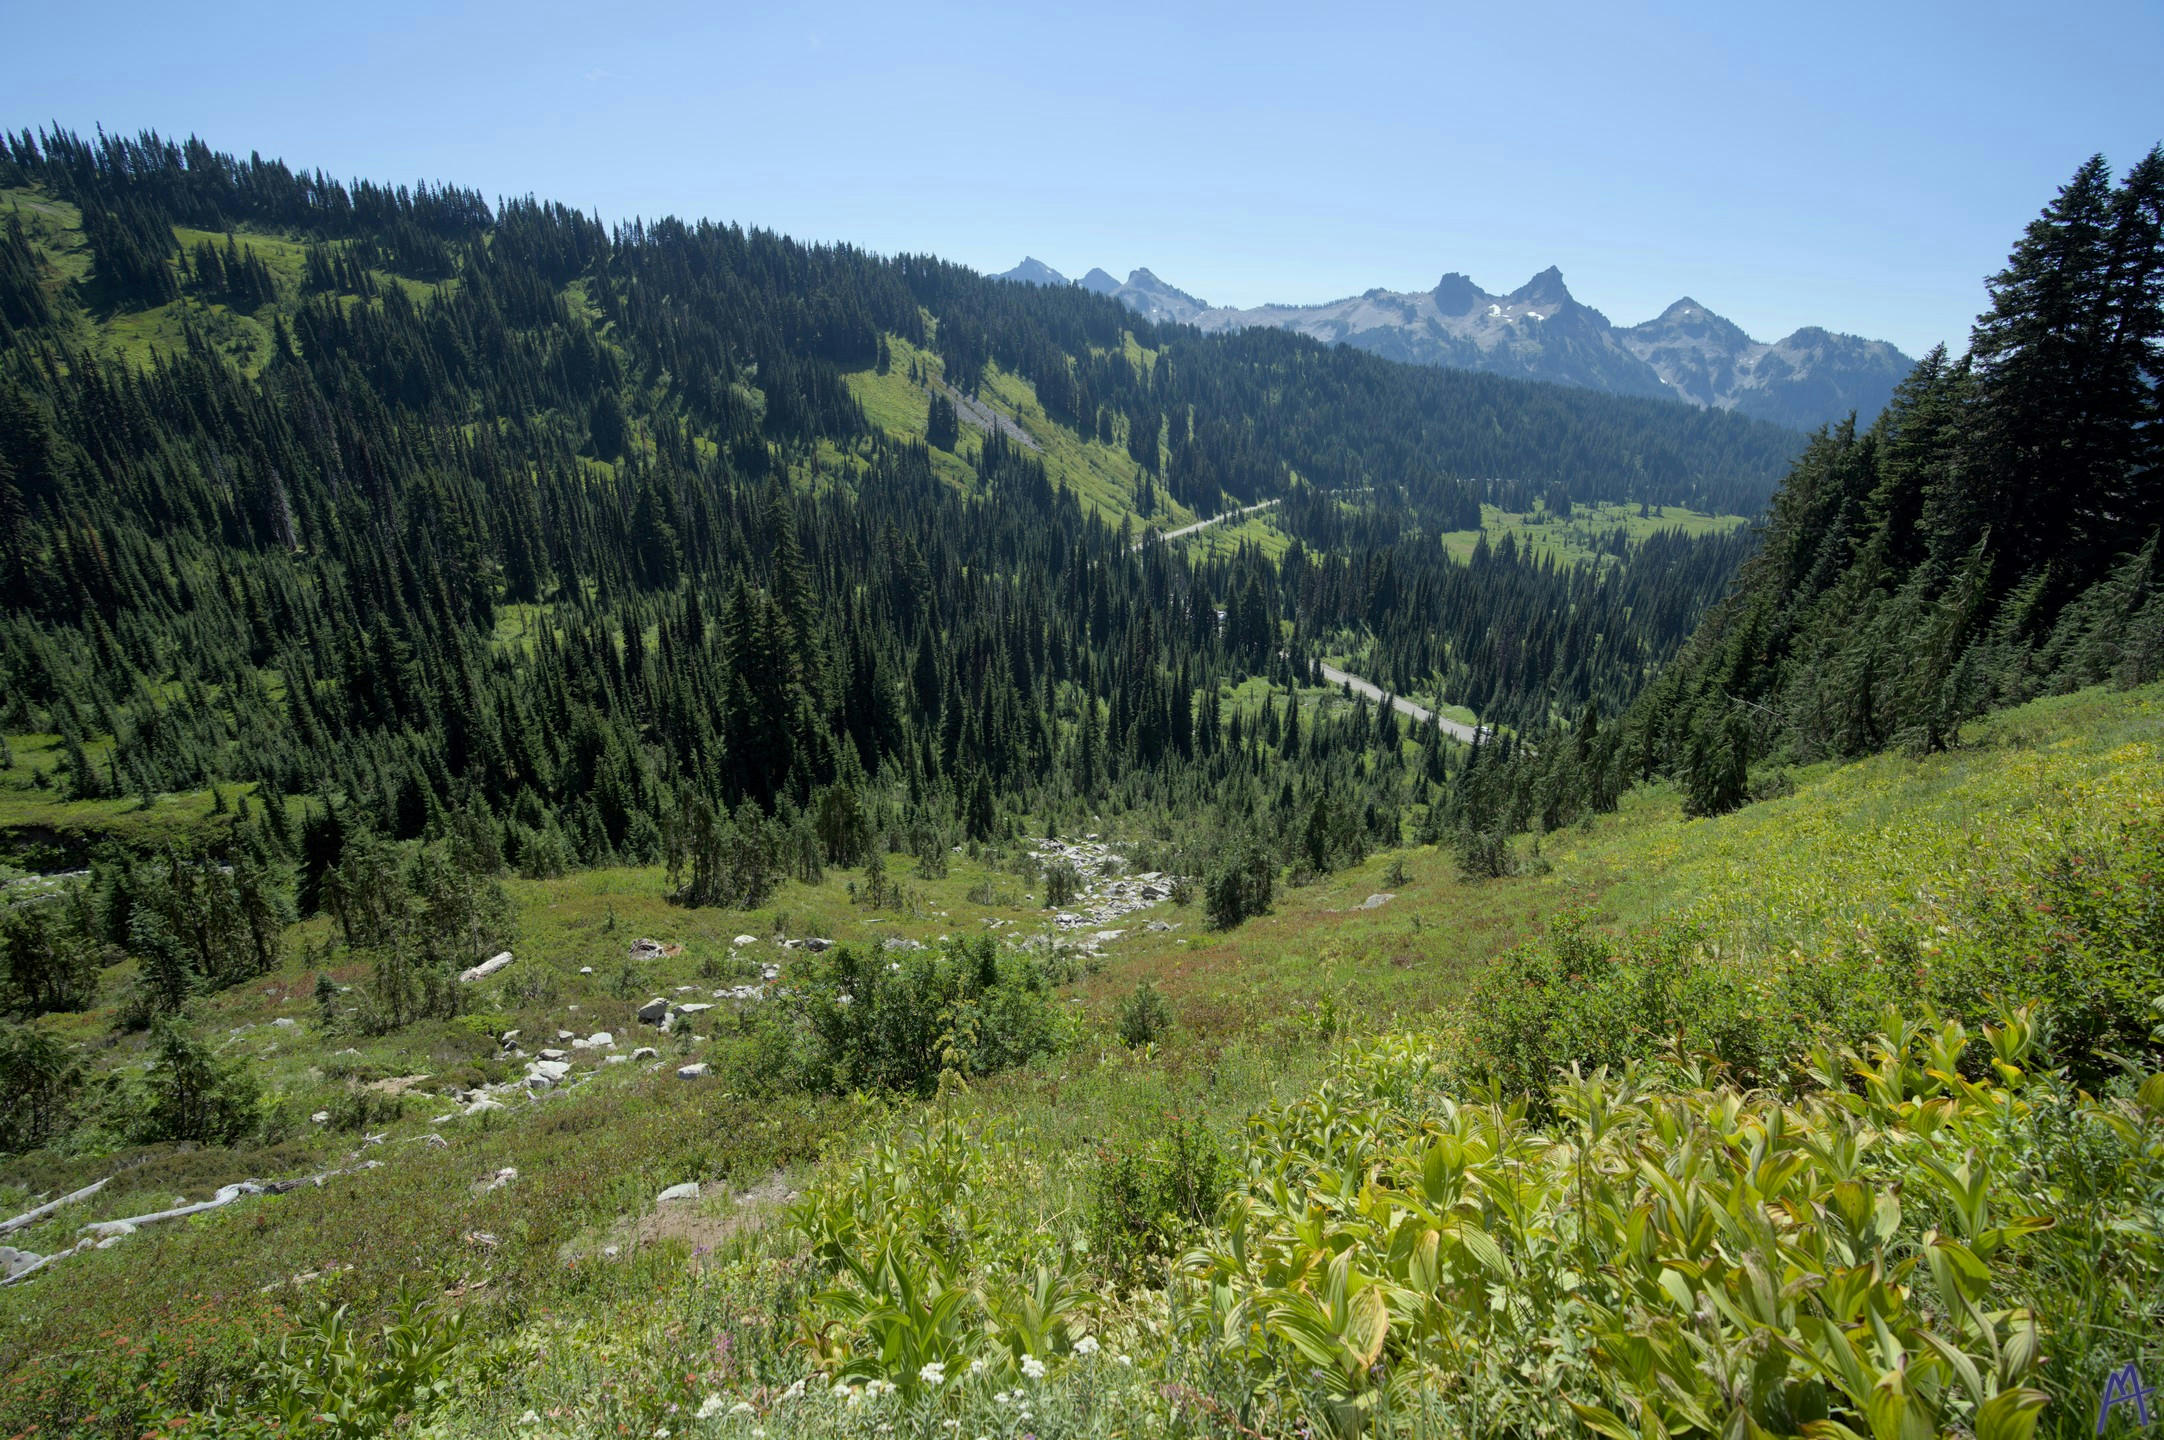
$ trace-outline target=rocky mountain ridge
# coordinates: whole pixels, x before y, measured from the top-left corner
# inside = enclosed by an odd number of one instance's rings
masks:
[[[1155,321],[1191,324],[1210,332],[1271,325],[1402,361],[1505,374],[1628,395],[1669,398],[1807,429],[1856,413],[1868,424],[1914,363],[1889,343],[1807,327],[1772,343],[1761,342],[1691,297],[1681,298],[1652,320],[1622,328],[1571,295],[1559,270],[1551,266],[1508,294],[1489,294],[1462,273],[1446,273],[1431,291],[1401,293],[1380,288],[1324,304],[1216,308],[1139,267],[1123,282],[1099,268],[1074,282],[1032,257],[996,278],[1050,285],[1079,284]]]

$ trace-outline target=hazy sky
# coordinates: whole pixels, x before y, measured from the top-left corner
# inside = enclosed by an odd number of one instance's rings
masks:
[[[2121,170],[2164,136],[2164,3],[1924,3],[1371,5],[1340,3],[1098,6],[1061,13],[1033,4],[471,4],[45,6],[0,0],[10,55],[0,123],[196,133],[220,148],[269,154],[343,177],[454,179],[493,196],[530,191],[615,218],[669,213],[734,220],[885,251],[931,251],[992,271],[1033,254],[1069,274],[1143,266],[1214,303],[1326,300],[1372,287],[1425,289],[1451,269],[1505,291],[1552,262],[1581,300],[1631,324],[1687,293],[1767,340],[1806,323],[1886,338],[1913,354],[1942,339],[1959,344],[2012,240],[2085,156],[2102,150]]]

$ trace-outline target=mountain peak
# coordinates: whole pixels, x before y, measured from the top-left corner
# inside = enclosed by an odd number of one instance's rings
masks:
[[[1469,313],[1481,302],[1489,298],[1470,278],[1460,272],[1449,272],[1442,277],[1432,292],[1433,298],[1439,312],[1446,315],[1461,315]]]
[[[1092,267],[1078,283],[1082,288],[1101,295],[1111,295],[1121,288],[1121,282],[1100,267]]]
[[[1559,268],[1552,265],[1531,278],[1526,283],[1507,297],[1511,301],[1531,304],[1570,303],[1572,299]]]
[[[1070,282],[1059,272],[1032,256],[1027,256],[1014,268],[991,277],[1012,282],[1057,286],[1063,286]]]

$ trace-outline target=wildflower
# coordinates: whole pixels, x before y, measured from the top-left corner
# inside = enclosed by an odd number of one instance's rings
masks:
[[[918,1370],[918,1379],[923,1383],[935,1389],[942,1385],[946,1379],[945,1368],[943,1362],[933,1361],[925,1364]]]
[[[846,1381],[837,1381],[830,1392],[834,1399],[844,1399],[854,1393]]]
[[[806,1382],[800,1378],[784,1390],[779,1398],[784,1401],[799,1399],[806,1393]]]
[[[1116,1357],[1116,1363],[1124,1367],[1131,1367],[1133,1362],[1130,1355],[1125,1354],[1121,1354]]]
[[[518,1424],[522,1426],[529,1426],[541,1424],[541,1418],[534,1409],[528,1409],[519,1417]]]
[[[723,1399],[719,1394],[706,1396],[694,1414],[695,1419],[704,1420],[714,1418],[723,1411]]]
[[[867,1398],[876,1399],[883,1398],[894,1393],[897,1387],[891,1382],[882,1378],[870,1381],[865,1388]]]
[[[1032,1380],[1042,1379],[1046,1373],[1046,1368],[1042,1360],[1033,1355],[1024,1357],[1021,1363],[1021,1370],[1025,1377]]]
[[[1099,1350],[1100,1346],[1096,1338],[1090,1335],[1085,1335],[1075,1342],[1074,1350],[1076,1354],[1083,1356],[1095,1355]]]
[[[754,1407],[750,1402],[741,1400],[730,1407],[730,1415],[750,1415],[755,1413]]]
[[[973,1376],[981,1374],[987,1367],[987,1362],[982,1356],[971,1360],[969,1367],[969,1373]]]

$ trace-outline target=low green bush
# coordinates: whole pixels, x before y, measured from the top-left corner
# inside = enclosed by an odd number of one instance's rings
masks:
[[[1234,1175],[1213,1138],[1201,1124],[1174,1115],[1159,1135],[1147,1143],[1106,1150],[1099,1155],[1092,1192],[1087,1235],[1094,1264],[1111,1282],[1124,1289],[1162,1279],[1162,1267],[1209,1224]]]
[[[1063,1049],[1072,1039],[1075,1023],[1058,1002],[1054,969],[1044,958],[1001,947],[989,937],[968,937],[906,952],[862,952],[847,946],[798,961],[787,984],[765,1005],[740,1011],[733,1035],[722,1038],[719,1050],[732,1074],[754,1088],[792,1087],[818,1091],[896,1091],[929,1096],[947,1071],[967,1078],[993,1073]]]
[[[1122,1005],[1117,1024],[1117,1032],[1121,1042],[1131,1047],[1154,1043],[1171,1031],[1176,1020],[1169,1002],[1148,980],[1140,982]]]

